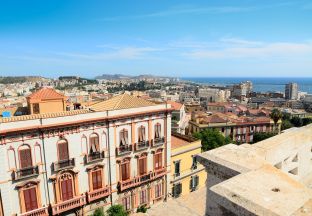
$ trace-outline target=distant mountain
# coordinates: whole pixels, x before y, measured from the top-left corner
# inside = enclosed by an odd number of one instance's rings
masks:
[[[99,79],[112,80],[117,80],[121,79],[119,80],[126,79],[141,79],[158,78],[173,78],[171,77],[158,76],[150,75],[141,75],[135,76],[119,74],[112,74],[114,75],[108,74],[103,74],[103,75],[95,77],[95,79]]]
[[[3,84],[17,83],[30,82],[36,82],[48,80],[46,78],[38,76],[0,76],[0,83]]]

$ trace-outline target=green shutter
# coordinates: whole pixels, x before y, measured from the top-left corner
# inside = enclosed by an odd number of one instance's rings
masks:
[[[196,188],[199,184],[199,176],[196,176],[195,178],[195,182]]]

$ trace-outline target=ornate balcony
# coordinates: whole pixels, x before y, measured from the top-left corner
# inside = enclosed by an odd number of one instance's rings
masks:
[[[18,215],[21,216],[47,216],[49,215],[48,211],[48,207],[44,207],[40,208],[27,212],[20,214]]]
[[[153,172],[153,179],[155,179],[163,176],[167,174],[167,171],[165,167],[161,167],[163,168],[157,169]]]
[[[155,172],[150,171],[149,173],[139,176],[134,177],[124,181],[119,181],[118,186],[119,184],[119,190],[121,191],[125,190],[129,188],[135,187],[145,183],[161,177],[165,175],[167,172],[165,167],[162,168],[154,171]]]
[[[119,183],[120,191],[126,190],[126,189],[137,186],[146,182],[150,180],[152,176],[152,172],[148,173],[143,175],[128,179],[129,180],[121,181]]]
[[[91,202],[98,199],[109,196],[111,193],[111,188],[108,186],[105,187],[100,189],[99,189],[89,192],[87,192],[88,203],[89,202]]]
[[[32,167],[20,169],[15,171],[13,171],[12,175],[12,179],[14,180],[18,180],[30,177],[39,175],[39,170],[38,166],[32,166]]]
[[[164,144],[165,140],[165,138],[163,137],[159,137],[161,138],[155,138],[153,141],[153,147],[162,146]]]
[[[135,150],[137,151],[141,150],[146,149],[149,147],[149,141],[142,141],[135,144]]]
[[[53,169],[55,172],[58,171],[65,169],[72,168],[75,166],[75,158],[70,158],[70,159],[59,161],[54,162],[53,165]]]
[[[85,156],[85,162],[86,164],[94,162],[103,160],[105,156],[105,155],[104,151],[100,152],[97,152],[91,153]]]
[[[131,153],[132,151],[132,144],[127,144],[129,145],[122,145],[116,148],[116,155],[119,156]]]
[[[69,200],[63,201],[59,203],[55,204],[52,205],[52,214],[55,215],[60,214],[69,210],[80,207],[86,204],[86,197],[85,195],[81,195],[81,196],[73,198]]]

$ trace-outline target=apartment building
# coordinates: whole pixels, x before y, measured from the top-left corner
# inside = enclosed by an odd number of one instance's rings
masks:
[[[192,118],[189,122],[189,130],[190,134],[209,128],[216,129],[220,131],[224,136],[228,136],[234,141],[238,143],[252,143],[253,141],[254,133],[259,132],[275,132],[275,127],[274,122],[268,117],[254,117],[238,116],[232,113],[216,113],[209,115],[203,112],[192,112]],[[280,132],[281,120],[277,124],[277,131]]]
[[[207,176],[203,166],[196,161],[196,155],[201,153],[201,141],[195,139],[188,136],[179,134],[177,133],[173,133],[171,139],[171,185],[171,189],[172,197],[177,198],[177,197],[186,195],[196,190],[201,187],[205,186]]]
[[[2,160],[0,172],[0,215],[20,215],[24,216],[59,215],[90,215],[94,209],[101,207],[106,208],[113,204],[122,204],[127,211],[131,212],[143,204],[149,205],[166,200],[170,186],[170,175],[171,135],[171,107],[166,104],[156,104],[127,94],[123,94],[93,105],[84,110],[49,112],[40,113],[41,105],[38,114],[4,118],[0,118],[0,152]],[[39,94],[35,93],[38,101],[44,101],[44,107],[49,107],[47,97],[55,104],[63,104],[63,98],[56,94],[57,98],[52,99],[54,94],[52,89],[41,89]]]

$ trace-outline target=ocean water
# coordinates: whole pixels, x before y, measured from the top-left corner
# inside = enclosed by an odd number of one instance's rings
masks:
[[[283,77],[283,78],[266,78],[244,77],[210,77],[212,78],[206,77],[185,77],[181,80],[186,80],[201,84],[206,84],[211,85],[222,86],[231,85],[245,81],[251,81],[253,84],[253,91],[260,92],[284,92],[285,88],[285,84],[289,83],[290,82],[294,82],[298,84],[299,91],[303,92],[307,92],[312,95],[312,77],[306,78]]]

